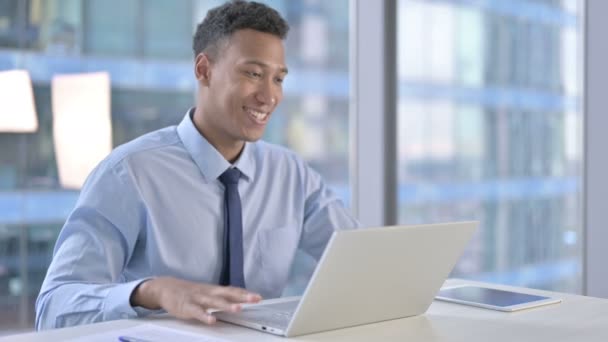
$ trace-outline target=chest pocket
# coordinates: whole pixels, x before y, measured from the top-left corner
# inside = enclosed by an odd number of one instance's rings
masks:
[[[299,242],[299,231],[296,224],[277,228],[259,230],[257,235],[260,260],[260,270],[265,291],[264,298],[272,298],[279,297],[287,283],[291,265]]]

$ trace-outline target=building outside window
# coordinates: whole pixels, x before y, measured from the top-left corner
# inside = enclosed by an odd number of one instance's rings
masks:
[[[399,182],[398,203],[400,223],[425,223],[464,220],[480,220],[480,228],[452,274],[457,277],[560,291],[580,293],[582,288],[582,212],[583,118],[580,81],[581,73],[582,7],[578,1],[442,1],[398,0],[398,172]]]

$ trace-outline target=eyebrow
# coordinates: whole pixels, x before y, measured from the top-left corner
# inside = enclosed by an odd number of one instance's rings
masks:
[[[252,64],[257,65],[264,68],[272,68],[269,64],[256,60],[247,60],[242,63],[244,64]],[[287,74],[288,72],[288,68],[286,67],[281,67],[280,70],[280,72]]]

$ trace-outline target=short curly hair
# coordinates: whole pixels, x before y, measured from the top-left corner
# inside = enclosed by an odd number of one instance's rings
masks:
[[[214,57],[218,54],[220,43],[235,32],[242,29],[251,29],[262,32],[269,33],[283,39],[286,37],[290,27],[277,11],[263,4],[252,1],[234,0],[209,10],[204,20],[198,25],[193,38],[193,46],[194,58],[203,52],[207,53]]]

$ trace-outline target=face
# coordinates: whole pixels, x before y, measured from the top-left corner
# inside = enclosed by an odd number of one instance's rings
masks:
[[[261,138],[272,113],[282,99],[282,84],[287,72],[285,62],[283,42],[280,38],[267,33],[248,29],[235,32],[218,50],[216,59],[201,53],[196,60],[196,72],[199,83],[199,102],[197,109],[200,114],[198,127],[206,138],[220,150],[241,145],[246,141],[252,142]]]

